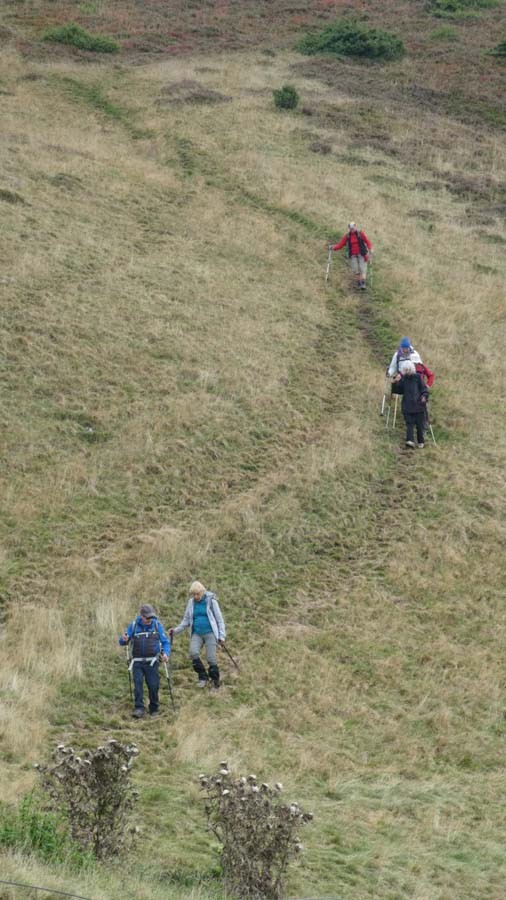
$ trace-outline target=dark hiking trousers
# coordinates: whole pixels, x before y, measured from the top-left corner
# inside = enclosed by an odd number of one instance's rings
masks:
[[[144,679],[148,687],[149,701],[149,712],[152,713],[158,711],[159,703],[158,695],[160,682],[158,660],[152,665],[146,661],[138,661],[133,663],[133,676],[135,696],[135,709],[144,709],[143,688]]]
[[[425,409],[423,412],[415,413],[405,413],[404,416],[407,428],[406,441],[414,441],[414,430],[416,425],[417,439],[417,443],[424,443],[424,431],[426,415]]]

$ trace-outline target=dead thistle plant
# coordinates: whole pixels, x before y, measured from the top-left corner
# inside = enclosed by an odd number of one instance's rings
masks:
[[[68,819],[72,838],[82,850],[90,852],[98,859],[104,859],[119,855],[133,839],[137,828],[128,828],[129,813],[138,797],[138,792],[133,790],[129,783],[130,770],[138,750],[135,744],[127,745],[111,739],[104,745],[92,751],[85,749],[79,757],[72,748],[61,744],[52,753],[54,764],[34,766],[41,773],[43,790],[49,795],[52,806],[62,812]]]
[[[241,898],[267,898],[277,900],[282,896],[283,884],[290,858],[301,852],[303,848],[298,835],[299,826],[312,820],[313,815],[300,809],[298,803],[283,804],[279,801],[282,786],[279,782],[272,788],[266,783],[258,784],[255,775],[233,779],[225,762],[221,762],[218,774],[209,777],[204,774],[199,776],[201,788],[205,794],[205,809],[209,827],[222,845],[221,857],[222,869],[227,890],[234,896]]]

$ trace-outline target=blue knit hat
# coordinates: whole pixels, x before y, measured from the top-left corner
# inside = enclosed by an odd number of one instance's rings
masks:
[[[400,347],[403,348],[408,348],[408,350],[411,346],[411,343],[409,337],[402,337],[402,338],[400,342]]]

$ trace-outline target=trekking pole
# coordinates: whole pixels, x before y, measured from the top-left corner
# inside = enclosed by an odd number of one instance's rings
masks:
[[[130,699],[133,704],[132,678],[131,673],[131,667],[130,645],[129,642],[126,646],[126,653],[127,667],[129,683],[129,687]]]
[[[381,413],[379,414],[383,417],[385,408],[387,392],[387,387],[389,378],[388,377],[388,372],[386,373],[383,397],[381,408]]]
[[[370,287],[372,290],[373,284],[373,257],[374,255],[371,251],[370,256]]]
[[[431,433],[432,439],[435,446],[438,446],[436,442],[434,434],[432,425],[430,420],[429,413],[427,407],[426,408],[426,418],[427,424]]]
[[[170,675],[168,666],[166,661],[164,661],[164,665],[167,682],[171,700],[171,702],[174,713],[176,713],[176,708],[172,688]]]
[[[329,242],[328,247],[328,256],[326,270],[326,274],[325,278],[326,284],[329,282],[330,276],[330,271],[332,255],[332,246]]]
[[[226,652],[228,656],[237,670],[240,671],[239,666],[235,659],[233,657],[225,644],[221,644],[222,649]]]
[[[398,403],[399,395],[395,394],[394,412],[393,416],[393,420],[392,429],[395,429],[397,412]]]

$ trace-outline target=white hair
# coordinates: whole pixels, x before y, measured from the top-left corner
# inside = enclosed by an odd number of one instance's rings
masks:
[[[206,589],[202,583],[198,581],[194,581],[190,587],[190,595],[192,596],[196,594],[204,594],[206,591]]]
[[[411,375],[415,374],[416,370],[415,364],[410,360],[406,360],[399,363],[399,369],[402,375]]]

